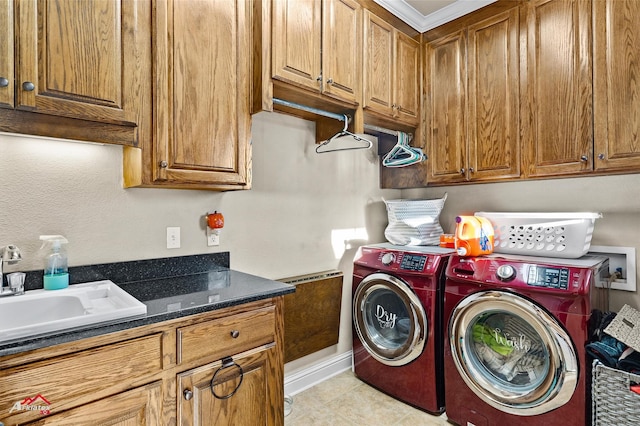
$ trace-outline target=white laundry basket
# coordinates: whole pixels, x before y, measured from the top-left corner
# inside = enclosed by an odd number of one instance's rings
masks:
[[[443,232],[439,219],[442,210],[447,197],[446,193],[441,199],[413,200],[404,199],[392,200],[384,200],[387,209],[388,217],[388,225],[385,230],[385,237],[390,243],[398,245],[439,245],[440,241],[440,236]]]
[[[476,212],[475,215],[487,218],[491,221],[494,227],[494,252],[500,253],[565,258],[579,258],[588,252],[591,243],[595,220],[603,216],[599,213],[583,213],[579,212],[561,213],[512,213]]]

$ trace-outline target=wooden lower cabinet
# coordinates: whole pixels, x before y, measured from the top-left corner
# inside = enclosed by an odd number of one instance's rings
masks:
[[[271,414],[268,381],[269,371],[268,349],[261,349],[200,367],[178,375],[177,383],[178,413],[179,424],[183,426],[199,425],[203,426],[234,425],[266,425]]]
[[[85,425],[91,424],[117,426],[135,426],[139,425],[154,426],[162,424],[161,413],[161,382],[156,382],[148,385],[119,394],[42,419],[27,423],[31,426],[42,425],[54,425],[58,426]]]
[[[120,425],[124,426],[207,425],[282,425],[284,421],[284,366],[283,343],[284,338],[283,295],[272,299],[259,301],[177,319],[0,358],[0,425]],[[217,338],[212,340],[200,331],[215,330]],[[194,339],[201,336],[200,346],[211,350],[199,350]]]

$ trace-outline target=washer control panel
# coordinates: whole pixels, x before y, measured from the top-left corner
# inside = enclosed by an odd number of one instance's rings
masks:
[[[456,252],[453,250],[446,250],[439,247],[409,247],[405,250],[401,249],[390,249],[385,247],[367,246],[362,246],[359,251],[354,260],[354,264],[391,272],[406,273],[425,274],[430,275],[435,273],[444,261]]]
[[[569,269],[567,268],[549,267],[530,265],[526,279],[526,283],[531,286],[553,288],[563,289],[566,290],[569,286]]]
[[[402,261],[400,265],[400,270],[411,271],[423,271],[428,258],[428,255],[418,255],[406,253],[402,257]]]

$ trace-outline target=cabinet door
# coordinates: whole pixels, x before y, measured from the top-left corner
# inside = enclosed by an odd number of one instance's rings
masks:
[[[464,30],[460,30],[435,40],[426,44],[426,75],[428,91],[426,111],[427,119],[426,142],[428,146],[428,182],[433,183],[452,183],[466,181],[467,147],[466,114],[466,36]]]
[[[491,18],[470,26],[468,30],[468,75],[469,123],[468,127],[469,137],[469,176],[471,180],[502,179],[520,176],[519,103],[519,54],[518,7]]]
[[[250,114],[249,100],[251,43],[249,35],[250,23],[250,4],[243,0],[207,0],[192,2],[178,0],[156,1],[156,39],[155,72],[157,82],[155,102],[156,114],[155,156],[152,161],[154,182],[197,187],[215,184],[220,189],[248,188],[250,181]]]
[[[391,117],[394,112],[393,92],[395,77],[395,65],[393,61],[394,43],[394,30],[393,26],[365,9],[364,14],[364,24],[363,81],[363,108]]]
[[[14,26],[13,19],[13,0],[0,0],[0,28],[2,32],[0,35],[0,107],[14,108],[14,35],[13,30]]]
[[[396,33],[396,54],[394,58],[394,62],[396,66],[396,75],[395,79],[396,84],[395,97],[395,116],[400,120],[410,125],[417,125],[419,121],[420,101],[420,89],[419,85],[420,73],[420,62],[419,58],[420,50],[420,45],[416,40],[398,31]]]
[[[636,0],[595,0],[594,5],[595,21],[594,36],[594,78],[595,166],[596,170],[618,169],[623,170],[638,170],[640,166],[640,49],[640,3]]]
[[[592,122],[591,8],[591,2],[582,0],[534,0],[523,5],[527,47],[526,61],[521,68],[524,85],[521,89],[523,95],[521,120],[523,140],[527,155],[525,166],[525,174],[531,177],[570,174],[592,170],[593,129]]]
[[[40,420],[25,423],[30,426],[45,426],[49,425],[64,426],[86,425],[91,424],[121,426],[156,426],[162,424],[161,416],[162,394],[160,381],[146,386],[122,393],[51,416],[47,416]]]
[[[197,425],[201,426],[262,425],[280,424],[284,421],[282,407],[272,407],[268,386],[269,378],[268,350],[255,350],[232,360],[236,365],[216,373],[222,366],[221,362],[212,363],[183,373],[177,376],[178,419],[179,425],[188,426]],[[216,379],[212,390],[211,383],[215,373]],[[240,371],[237,366],[242,368],[242,380]],[[213,395],[214,390],[218,397]]]
[[[321,30],[321,2],[317,0],[273,0],[272,55],[272,68],[273,78],[314,90],[320,92],[321,84]]]
[[[322,54],[323,93],[340,99],[355,103],[360,101],[361,89],[361,59],[362,51],[361,6],[354,0],[323,0],[323,9]]]
[[[18,21],[17,32],[18,43],[16,63],[17,109],[25,110],[101,122],[137,126],[145,100],[151,90],[150,64],[145,53],[149,51],[150,5],[148,1],[125,0],[87,0],[74,2],[65,0],[17,0]]]

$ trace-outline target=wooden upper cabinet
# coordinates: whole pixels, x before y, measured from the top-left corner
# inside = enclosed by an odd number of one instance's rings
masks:
[[[36,1],[31,0],[17,0],[16,5],[16,36],[18,41],[16,51],[16,109],[101,122],[133,126],[140,124],[142,103],[151,90],[150,73],[144,68],[149,66],[149,61],[145,59],[150,47],[149,19],[150,15],[150,4],[146,1],[124,0],[88,0],[73,2],[65,0]],[[7,2],[3,0],[3,10]]]
[[[155,111],[154,138],[143,146],[143,150],[125,149],[124,159],[125,186],[159,186],[179,188],[225,190],[249,188],[251,159],[250,138],[251,126],[249,89],[251,64],[250,13],[249,3],[244,0],[208,0],[193,2],[178,0],[157,0],[155,4],[154,62],[155,88],[154,105]]]
[[[509,10],[470,26],[468,30],[468,129],[469,153],[468,172],[471,180],[488,180],[518,178],[520,175],[519,98],[519,15],[517,7]]]
[[[0,0],[0,28],[3,33],[0,37],[0,107],[14,108],[14,45],[13,22],[13,0]]]
[[[395,75],[395,117],[404,122],[414,125],[419,124],[420,102],[420,88],[419,83],[421,75],[420,60],[420,43],[408,36],[396,30],[396,47],[394,59],[397,68]]]
[[[591,2],[580,0],[555,1],[551,0],[533,0],[522,5],[523,29],[526,33],[527,53],[522,65],[522,112],[521,119],[523,143],[526,154],[524,171],[526,176],[534,177],[572,174],[593,170],[592,78],[591,47]]]
[[[386,116],[392,117],[394,113],[395,64],[394,59],[395,43],[395,30],[393,26],[365,9],[364,13],[363,62],[363,107],[367,110],[376,112]]]
[[[362,20],[361,16],[362,12],[360,5],[354,0],[323,0],[322,62],[323,84],[323,93],[340,99],[355,103],[360,101],[361,83]]]
[[[595,131],[594,138],[595,170],[619,169],[624,170],[640,170],[640,49],[640,3],[636,0],[594,0],[594,109]]]
[[[520,142],[518,134],[519,103],[519,33],[518,8],[512,8],[496,15],[453,31],[429,42],[426,46],[428,93],[427,115],[428,119],[426,137],[429,148],[429,183],[449,183],[520,178]]]
[[[373,112],[407,124],[415,127],[419,122],[420,98],[420,45],[417,41],[397,30],[390,24],[368,11],[364,12],[364,36],[363,67],[364,73],[363,106],[367,112]]]
[[[467,134],[466,47],[466,31],[461,29],[431,41],[425,45],[427,92],[427,101],[426,105],[427,123],[425,137],[428,148],[428,183],[452,183],[465,181],[468,158],[467,143]]]
[[[322,77],[321,52],[322,44],[322,23],[321,19],[322,9],[320,1],[304,0],[273,0],[272,63],[272,78],[314,90],[320,90]]]
[[[360,71],[361,67],[361,7],[356,0],[273,0],[272,45],[272,78],[344,101],[356,104],[359,100],[361,91]]]

